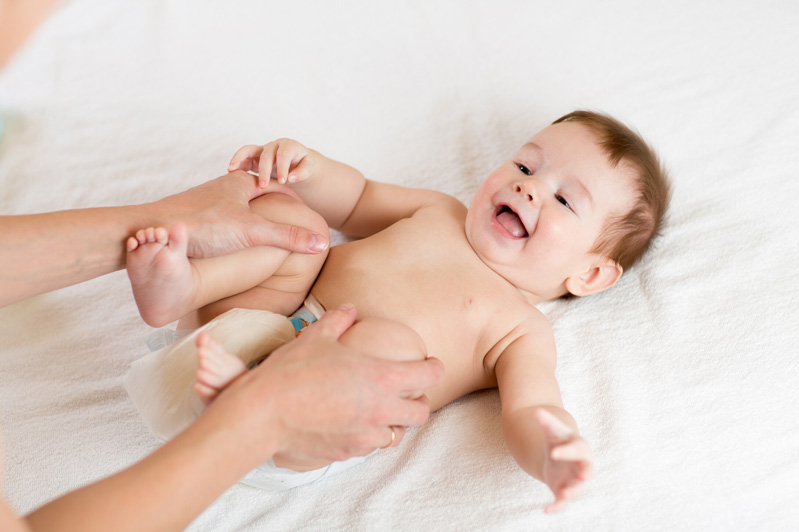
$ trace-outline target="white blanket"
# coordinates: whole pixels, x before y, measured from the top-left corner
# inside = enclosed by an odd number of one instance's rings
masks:
[[[0,147],[0,213],[13,214],[150,201],[221,175],[238,146],[288,136],[353,165],[376,180],[440,189],[467,201],[485,175],[546,123],[577,107],[603,110],[635,126],[656,146],[672,173],[675,191],[670,219],[657,247],[611,291],[582,300],[545,304],[560,349],[558,375],[566,405],[596,452],[597,474],[583,497],[558,516],[543,515],[549,490],[517,469],[502,439],[496,391],[476,393],[443,408],[423,427],[409,432],[400,448],[383,451],[355,469],[288,492],[270,493],[239,484],[230,489],[191,525],[190,530],[784,530],[799,528],[799,360],[798,323],[799,198],[799,9],[794,1],[716,2],[677,0],[657,5],[629,0],[556,2],[391,2],[72,0],[47,21],[0,76],[0,108],[6,120]],[[23,513],[58,495],[123,468],[161,445],[140,420],[122,386],[122,375],[147,351],[142,341],[150,329],[139,318],[124,271],[0,309],[0,423],[5,447],[5,494],[15,509]]]

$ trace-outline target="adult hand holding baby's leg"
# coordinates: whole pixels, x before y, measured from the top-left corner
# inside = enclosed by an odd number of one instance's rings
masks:
[[[188,256],[197,258],[223,255],[255,246],[272,246],[299,253],[319,253],[328,247],[328,240],[322,235],[301,227],[270,222],[250,210],[249,202],[270,191],[257,187],[255,177],[245,172],[236,171],[180,193],[144,206],[157,212],[158,223],[148,225],[169,227],[175,221],[183,221],[187,226],[189,238],[188,247]]]

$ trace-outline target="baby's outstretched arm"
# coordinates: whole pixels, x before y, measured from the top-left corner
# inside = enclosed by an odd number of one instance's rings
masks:
[[[496,371],[502,406],[503,431],[508,445],[517,463],[529,474],[547,484],[555,496],[555,501],[547,505],[545,509],[548,513],[560,511],[567,502],[580,494],[584,484],[593,474],[593,456],[590,446],[579,434],[575,420],[563,409],[559,389],[554,375],[555,365],[554,341],[550,332],[541,330],[536,333],[524,335],[513,342],[505,349],[496,364]]]

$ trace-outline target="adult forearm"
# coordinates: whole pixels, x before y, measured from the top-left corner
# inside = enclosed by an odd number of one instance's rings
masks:
[[[152,454],[131,467],[105,479],[65,495],[28,514],[28,522],[32,530],[93,532],[113,530],[117,532],[146,530],[150,532],[182,530],[228,488],[259,462],[241,452],[241,438],[235,438],[223,431],[211,431],[202,426],[201,420]],[[261,449],[267,456],[272,454],[270,449]]]
[[[3,260],[3,266],[0,270],[0,307],[32,296],[88,280],[125,267],[124,239],[143,226],[157,222],[148,205],[71,210],[40,214],[0,217],[0,256]]]

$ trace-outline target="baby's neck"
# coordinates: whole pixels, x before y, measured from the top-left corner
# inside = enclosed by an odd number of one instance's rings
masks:
[[[538,294],[514,284],[514,283],[495,270],[488,264],[482,258],[473,248],[464,234],[464,242],[469,248],[474,257],[486,270],[486,275],[492,275],[500,279],[519,292],[519,293],[530,305],[535,306],[544,302],[553,300],[565,294],[558,294],[553,296],[549,296]]]

